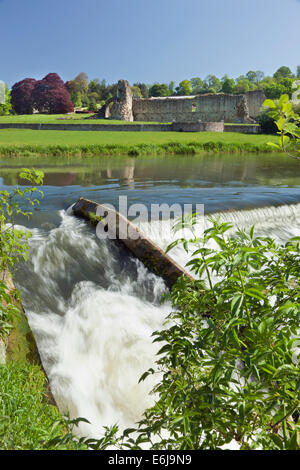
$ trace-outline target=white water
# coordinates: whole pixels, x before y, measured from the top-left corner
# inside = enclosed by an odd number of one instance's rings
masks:
[[[71,417],[81,416],[88,419],[93,425],[80,424],[80,434],[98,437],[102,434],[102,426],[118,423],[121,429],[133,425],[141,416],[143,411],[154,402],[148,394],[154,383],[152,378],[138,385],[138,380],[142,373],[154,364],[156,348],[150,336],[153,331],[162,327],[163,322],[171,307],[167,304],[160,306],[160,298],[165,289],[163,281],[147,271],[139,261],[124,259],[117,248],[110,242],[99,242],[83,222],[61,210],[61,225],[47,233],[35,228],[31,246],[31,265],[19,273],[18,279],[25,308],[38,345],[44,366],[50,379],[52,391],[61,411],[70,413]],[[221,214],[221,218],[238,226],[248,228],[255,223],[258,235],[270,235],[281,241],[300,234],[300,204],[294,205]],[[142,229],[164,249],[168,243],[162,240],[157,223],[140,225]],[[170,253],[183,266],[189,257],[180,246]]]

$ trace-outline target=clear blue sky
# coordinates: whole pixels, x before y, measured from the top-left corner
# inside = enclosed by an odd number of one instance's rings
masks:
[[[210,73],[221,77],[226,73],[234,78],[251,70],[262,70],[269,75],[282,65],[288,65],[294,72],[300,61],[300,0],[63,0],[0,0],[0,78],[10,85],[26,77],[41,78],[48,73],[56,72],[65,80],[72,79],[80,72],[86,72],[90,79],[98,77],[112,83],[122,77],[132,82],[139,81],[150,83],[156,81],[165,82],[176,81],[197,76],[204,78]]]

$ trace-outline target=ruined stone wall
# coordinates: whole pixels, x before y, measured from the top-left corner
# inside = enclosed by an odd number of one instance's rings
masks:
[[[253,122],[249,116],[248,105],[246,95],[216,94],[206,94],[193,97],[179,98],[170,97],[164,98],[133,99],[133,115],[135,121],[169,122],[178,121],[194,122],[198,121],[209,122],[218,122],[222,121],[227,122],[238,123]]]
[[[266,98],[264,94],[263,90],[255,90],[247,93],[246,92],[246,97],[248,105],[249,114],[251,118],[255,119],[258,115],[261,109],[262,105]]]
[[[110,111],[111,119],[129,121],[133,121],[132,104],[133,106],[133,96],[131,88],[127,80],[119,80],[117,88],[117,97],[112,106]]]

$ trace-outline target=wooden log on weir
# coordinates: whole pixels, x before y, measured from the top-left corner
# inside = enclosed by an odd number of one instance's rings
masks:
[[[116,241],[120,242],[137,258],[144,263],[147,268],[164,279],[168,287],[172,287],[179,277],[183,275],[189,279],[193,280],[192,276],[179,265],[158,246],[148,238],[134,225],[125,217],[118,212],[110,208],[84,198],[80,198],[72,207],[73,213],[77,216],[81,217],[95,224],[102,223],[105,227],[106,231],[116,235]],[[125,236],[128,233],[132,233],[135,232],[133,238]],[[100,210],[104,217],[96,217]]]

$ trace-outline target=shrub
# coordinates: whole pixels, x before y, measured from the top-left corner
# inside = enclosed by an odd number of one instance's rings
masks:
[[[220,449],[234,439],[241,450],[260,448],[267,450],[299,449],[300,443],[300,370],[296,347],[299,343],[300,297],[300,238],[294,238],[284,246],[279,246],[270,238],[255,237],[253,227],[249,233],[240,230],[235,237],[225,235],[232,226],[214,220],[212,226],[205,231],[202,240],[195,236],[188,240],[180,240],[170,245],[170,250],[178,243],[194,248],[192,258],[188,265],[200,279],[193,282],[182,277],[170,293],[173,309],[164,330],[153,332],[154,341],[162,343],[155,366],[144,374],[140,380],[145,380],[148,375],[158,373],[161,378],[153,390],[156,395],[156,404],[146,411],[136,429],[128,429],[118,439],[115,426],[110,430],[114,435],[114,441],[122,448],[140,449],[145,442],[153,449]],[[193,217],[191,221],[191,229],[197,220]],[[136,437],[128,437],[134,432]]]

